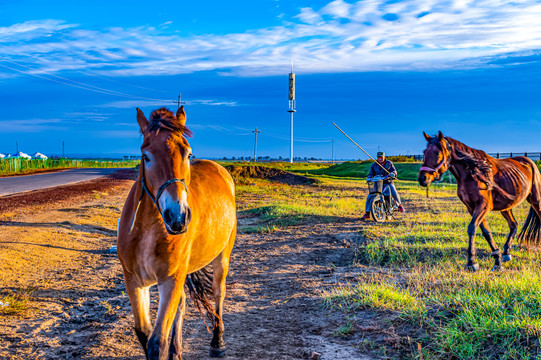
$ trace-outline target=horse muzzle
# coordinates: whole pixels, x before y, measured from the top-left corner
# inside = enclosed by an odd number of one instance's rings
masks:
[[[167,232],[172,235],[177,235],[185,233],[188,229],[188,226],[191,220],[191,211],[189,207],[185,207],[183,210],[179,205],[179,209],[174,209],[168,208],[164,210],[163,215],[163,219]]]
[[[426,172],[420,172],[418,177],[418,181],[421,186],[426,187],[430,185],[433,180],[433,176],[431,176]]]

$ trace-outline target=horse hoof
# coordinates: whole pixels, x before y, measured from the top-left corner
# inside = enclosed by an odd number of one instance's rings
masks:
[[[226,347],[225,346],[220,348],[210,347],[209,354],[210,357],[216,357],[214,358],[222,357],[225,355],[226,351]]]
[[[475,263],[472,265],[468,265],[465,267],[465,271],[466,270],[470,272],[477,272],[475,271],[479,270],[479,264]]]
[[[510,255],[503,255],[502,258],[502,262],[508,262],[512,260],[512,256]]]
[[[492,269],[493,272],[501,271],[502,269],[502,267],[498,265],[495,265]]]

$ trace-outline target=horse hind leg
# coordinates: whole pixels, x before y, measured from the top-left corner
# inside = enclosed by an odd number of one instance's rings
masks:
[[[221,357],[225,355],[226,349],[226,344],[223,339],[225,328],[223,320],[223,305],[226,292],[226,279],[229,267],[229,260],[234,242],[236,230],[234,230],[227,246],[218,257],[213,260],[214,277],[212,286],[215,302],[215,321],[213,331],[213,337],[210,346],[209,355],[212,357]]]
[[[502,212],[502,216],[504,217],[508,224],[510,231],[507,237],[507,239],[504,245],[503,251],[502,262],[506,262],[511,261],[512,258],[510,252],[511,243],[516,235],[518,227],[518,224],[511,210],[507,210]]]
[[[493,256],[495,260],[495,263],[493,268],[492,271],[496,271],[501,270],[501,264],[500,251],[496,244],[494,243],[492,235],[488,226],[488,224],[486,218],[481,222],[480,226],[482,231],[482,233],[492,251],[491,256]]]

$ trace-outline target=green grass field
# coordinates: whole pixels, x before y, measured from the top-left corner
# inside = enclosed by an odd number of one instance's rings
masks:
[[[465,271],[467,239],[466,229],[470,219],[463,204],[456,198],[456,185],[440,184],[431,188],[431,198],[427,199],[423,188],[413,181],[402,181],[396,184],[408,211],[395,220],[380,224],[369,222],[360,225],[361,236],[366,240],[354,250],[357,258],[350,266],[374,269],[367,275],[359,275],[357,282],[349,285],[339,285],[322,293],[322,305],[327,311],[345,313],[349,319],[354,319],[357,313],[369,309],[391,317],[392,321],[401,322],[422,330],[419,337],[412,339],[420,345],[412,359],[541,359],[541,257],[536,253],[528,253],[515,247],[512,251],[513,261],[505,263],[503,272],[490,272],[493,263],[488,246],[479,232],[476,243],[481,270],[474,274]],[[338,218],[358,218],[363,212],[365,195],[365,181],[351,179],[363,176],[364,165],[346,163],[330,167],[291,169],[298,173],[304,173],[321,180],[313,186],[294,187],[257,179],[256,186],[237,186],[239,197],[248,199],[240,209],[239,231],[254,232],[266,232],[301,224],[330,222]],[[498,213],[491,213],[488,220],[497,244],[502,247],[508,230],[506,222]],[[524,220],[529,206],[522,204],[514,213],[521,225]],[[355,324],[346,320],[335,332],[340,335],[347,334]],[[418,164],[409,164],[411,173]]]

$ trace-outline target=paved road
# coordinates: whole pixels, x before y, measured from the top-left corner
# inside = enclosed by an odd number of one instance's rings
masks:
[[[94,169],[72,169],[58,172],[37,174],[33,175],[6,177],[0,179],[0,196],[10,195],[16,193],[40,189],[62,185],[84,181],[91,180],[114,172],[119,169],[101,168],[96,168]]]

